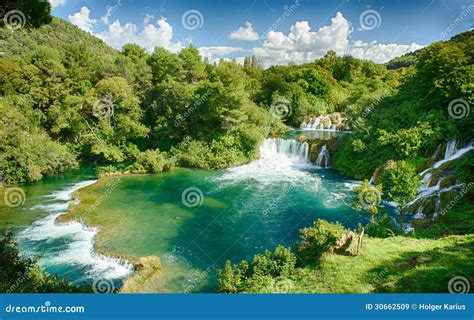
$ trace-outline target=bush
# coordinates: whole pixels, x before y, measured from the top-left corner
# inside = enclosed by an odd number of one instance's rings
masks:
[[[336,244],[336,242],[346,230],[340,223],[331,223],[321,219],[315,221],[313,226],[305,228],[300,230],[300,240],[297,244],[298,251],[302,260],[303,264],[313,261],[314,262],[318,261],[323,253],[327,251]]]
[[[381,218],[378,219],[373,223],[368,224],[365,229],[366,234],[373,237],[385,238],[402,234],[401,230],[393,222],[391,218],[388,214],[384,214]]]
[[[193,140],[187,136],[176,148],[174,146],[171,150],[171,153],[176,157],[178,165],[184,167],[197,168],[206,169],[210,169],[210,165],[208,157],[211,153],[209,146],[205,142]]]
[[[0,265],[2,266],[0,272],[0,292],[9,293],[61,293],[92,292],[91,287],[87,285],[80,286],[74,285],[57,276],[52,276],[46,273],[39,267],[37,263],[29,259],[22,259],[19,255],[17,246],[9,231],[4,236],[0,237]]]
[[[2,136],[0,140],[0,170],[6,183],[10,184],[35,181],[40,179],[44,176],[54,174],[79,167],[75,157],[66,146],[54,141],[40,128],[34,124],[27,123],[29,121],[25,115],[28,111],[22,111],[17,108],[0,100],[0,112],[2,115],[2,120],[0,120],[0,133]]]
[[[130,166],[130,170],[134,173],[159,173],[163,171],[169,171],[170,166],[164,155],[158,150],[148,150],[138,154],[136,160],[132,166]]]
[[[219,271],[218,282],[218,291],[227,293],[248,292],[279,292],[278,283],[282,279],[289,279],[295,272],[296,262],[297,258],[291,250],[282,246],[278,246],[273,253],[267,251],[263,254],[255,255],[251,263],[244,261],[236,265],[232,265],[230,261],[227,261],[224,268]]]

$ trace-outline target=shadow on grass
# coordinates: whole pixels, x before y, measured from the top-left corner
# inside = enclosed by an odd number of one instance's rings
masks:
[[[436,248],[422,252],[411,251],[401,254],[399,258],[395,259],[371,269],[367,275],[368,282],[372,283],[375,292],[390,293],[444,293],[449,292],[448,287],[448,283],[453,277],[460,276],[466,278],[470,285],[470,292],[474,291],[474,257],[473,253],[474,245],[474,240],[470,240],[459,244]]]

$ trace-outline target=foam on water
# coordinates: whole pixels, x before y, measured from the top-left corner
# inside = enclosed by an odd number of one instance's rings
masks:
[[[42,210],[52,213],[46,217],[37,221],[29,227],[16,235],[22,250],[22,255],[33,257],[41,254],[40,264],[50,270],[67,267],[71,275],[76,270],[83,270],[77,278],[72,277],[72,281],[81,281],[99,278],[114,279],[120,279],[130,274],[133,270],[133,266],[125,261],[100,255],[94,252],[94,239],[99,229],[88,227],[79,222],[57,223],[56,219],[66,211],[68,201],[73,199],[72,194],[81,188],[94,184],[97,180],[86,180],[73,185],[66,189],[55,192],[48,196],[54,203],[36,205],[32,210]]]
[[[223,174],[215,178],[214,181],[224,182],[228,182],[232,184],[247,180],[256,180],[261,183],[261,187],[280,181],[294,182],[299,184],[304,183],[309,185],[317,191],[321,188],[321,179],[319,176],[312,174],[309,170],[318,168],[310,163],[308,156],[309,148],[307,143],[301,143],[295,140],[289,139],[265,139],[260,148],[260,159],[247,164],[226,170]]]

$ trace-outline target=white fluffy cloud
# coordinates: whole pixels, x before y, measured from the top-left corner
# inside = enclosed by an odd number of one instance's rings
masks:
[[[254,30],[252,25],[248,20],[245,24],[245,27],[242,26],[235,30],[229,34],[229,38],[234,40],[251,41],[255,41],[260,39],[260,37],[258,33]]]
[[[262,46],[253,48],[253,54],[262,59],[267,66],[269,65],[293,63],[303,63],[312,61],[321,57],[329,50],[334,50],[338,55],[349,54],[361,59],[370,60],[379,63],[383,63],[397,56],[422,48],[422,46],[414,43],[410,45],[396,44],[383,44],[375,42],[368,43],[361,41],[350,41],[350,37],[353,31],[351,23],[339,11],[331,20],[330,24],[322,27],[313,32],[308,21],[300,21],[295,23],[290,29],[289,33],[277,32],[272,30],[267,33],[265,40]]]
[[[309,62],[322,57],[328,50],[334,50],[338,55],[349,54],[355,57],[380,63],[386,62],[393,58],[423,47],[417,43],[407,44],[385,44],[374,41],[370,42],[364,42],[360,40],[352,41],[350,38],[354,30],[350,22],[339,11],[331,20],[330,24],[322,27],[317,30],[312,30],[308,21],[298,21],[292,26],[287,34],[272,30],[266,34],[261,45],[250,50],[239,47],[221,46],[203,47],[199,48],[201,55],[208,58],[211,62],[222,58],[228,60],[230,54],[238,52],[250,52],[262,60],[266,66],[293,63],[299,64]],[[129,22],[122,25],[118,19],[109,24],[109,18],[113,12],[112,8],[108,8],[105,16],[101,19],[108,29],[96,34],[93,30],[98,21],[90,17],[91,10],[84,6],[78,12],[69,16],[69,20],[81,29],[97,36],[113,47],[119,49],[126,43],[135,43],[145,48],[148,52],[152,52],[155,47],[163,47],[173,52],[177,52],[184,47],[181,41],[173,41],[173,28],[163,17],[153,22],[153,16],[146,14],[143,21],[143,28]],[[259,40],[259,35],[254,31],[250,22],[246,22],[246,26],[236,30],[229,35],[230,39],[247,40]],[[58,3],[66,0],[53,0]],[[243,60],[243,55],[236,60]]]
[[[146,14],[143,22],[144,26],[141,31],[134,23],[125,23],[123,26],[120,21],[116,20],[109,24],[109,18],[112,14],[115,7],[108,7],[105,15],[101,19],[108,29],[99,33],[94,33],[93,30],[98,20],[89,18],[91,11],[83,5],[79,12],[69,16],[69,21],[83,30],[95,35],[103,40],[112,47],[119,49],[126,43],[135,43],[145,48],[148,52],[152,52],[155,47],[163,47],[174,52],[181,50],[183,46],[181,42],[172,40],[173,34],[173,27],[163,18],[158,19],[154,25],[152,22],[153,16]]]
[[[97,21],[98,20],[92,19],[90,17],[90,12],[91,12],[87,7],[83,6],[84,7],[81,7],[80,11],[68,17],[70,22],[86,32],[93,33],[93,28]]]
[[[359,40],[353,43],[349,49],[348,53],[353,56],[357,58],[369,60],[373,61],[377,63],[383,63],[389,61],[395,57],[400,56],[406,53],[420,49],[424,46],[414,43],[409,45],[395,44],[380,44],[375,41],[368,43],[363,42]]]
[[[64,6],[66,1],[67,0],[49,0],[49,2],[51,6],[52,9],[53,7],[53,9],[59,6]]]
[[[206,57],[208,58],[211,63],[232,53],[238,52],[245,51],[242,47],[217,46],[216,46],[212,46],[214,47],[199,47],[199,49],[201,56]],[[243,57],[239,59],[243,61]]]
[[[145,48],[148,52],[152,52],[155,47],[163,47],[174,52],[181,50],[184,46],[179,42],[172,42],[173,32],[173,27],[167,22],[165,18],[161,18],[156,21],[156,25],[150,22],[151,17],[147,15],[144,20],[144,26],[143,30],[139,31],[137,26],[132,23],[125,23],[123,26],[118,19],[108,26],[108,30],[97,34],[97,36],[113,47],[119,49],[126,43],[135,43]]]

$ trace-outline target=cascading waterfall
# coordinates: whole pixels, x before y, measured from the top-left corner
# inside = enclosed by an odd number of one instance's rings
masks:
[[[43,251],[40,263],[53,269],[60,269],[64,271],[66,265],[69,270],[70,280],[80,282],[100,278],[115,280],[121,279],[133,272],[133,266],[124,260],[107,257],[94,252],[94,239],[99,229],[89,228],[80,222],[56,223],[58,217],[67,211],[69,201],[73,200],[72,194],[79,189],[95,184],[96,180],[87,180],[75,184],[66,189],[58,191],[52,194],[45,196],[44,203],[31,208],[31,210],[44,210],[50,214],[46,217],[37,221],[29,227],[17,234],[17,239],[21,247],[23,256],[35,257],[37,253]],[[84,275],[79,278],[71,277],[75,270],[82,270]],[[47,248],[46,253],[43,248]]]
[[[223,175],[215,178],[222,186],[229,184],[234,184],[240,181],[256,180],[265,185],[271,185],[279,181],[292,181],[299,184],[309,180],[316,190],[320,187],[321,179],[309,173],[306,169],[316,168],[316,166],[310,162],[309,155],[309,144],[306,142],[301,142],[291,139],[269,138],[264,140],[260,148],[260,158],[250,163],[240,166],[228,169]]]
[[[326,145],[323,145],[323,146],[320,151],[316,160],[316,165],[320,167],[327,168],[329,167],[330,155]]]
[[[269,138],[271,139],[265,139],[263,143],[260,148],[261,159],[266,159],[274,157],[276,155],[284,155],[293,162],[299,164],[305,164],[309,163],[309,146],[307,142],[302,143],[298,141],[291,139]]]
[[[419,192],[417,196],[405,206],[405,210],[415,206],[416,207],[415,214],[416,212],[415,218],[424,218],[426,214],[425,207],[430,201],[434,201],[434,205],[433,220],[437,218],[441,212],[441,194],[461,188],[463,185],[457,182],[449,187],[441,188],[441,184],[444,178],[439,178],[436,185],[430,186],[433,175],[433,171],[439,168],[444,164],[452,161],[461,157],[466,153],[474,149],[474,141],[468,142],[464,147],[457,149],[458,140],[454,140],[447,142],[444,158],[436,162],[430,167],[419,174],[423,183],[419,188]],[[431,159],[435,159],[439,151],[440,147],[439,145]]]
[[[336,131],[337,129],[336,125],[332,123],[331,118],[328,116],[318,116],[320,117],[316,117],[310,118],[307,122],[303,122],[301,125],[302,130],[303,129],[310,130],[325,130]]]

